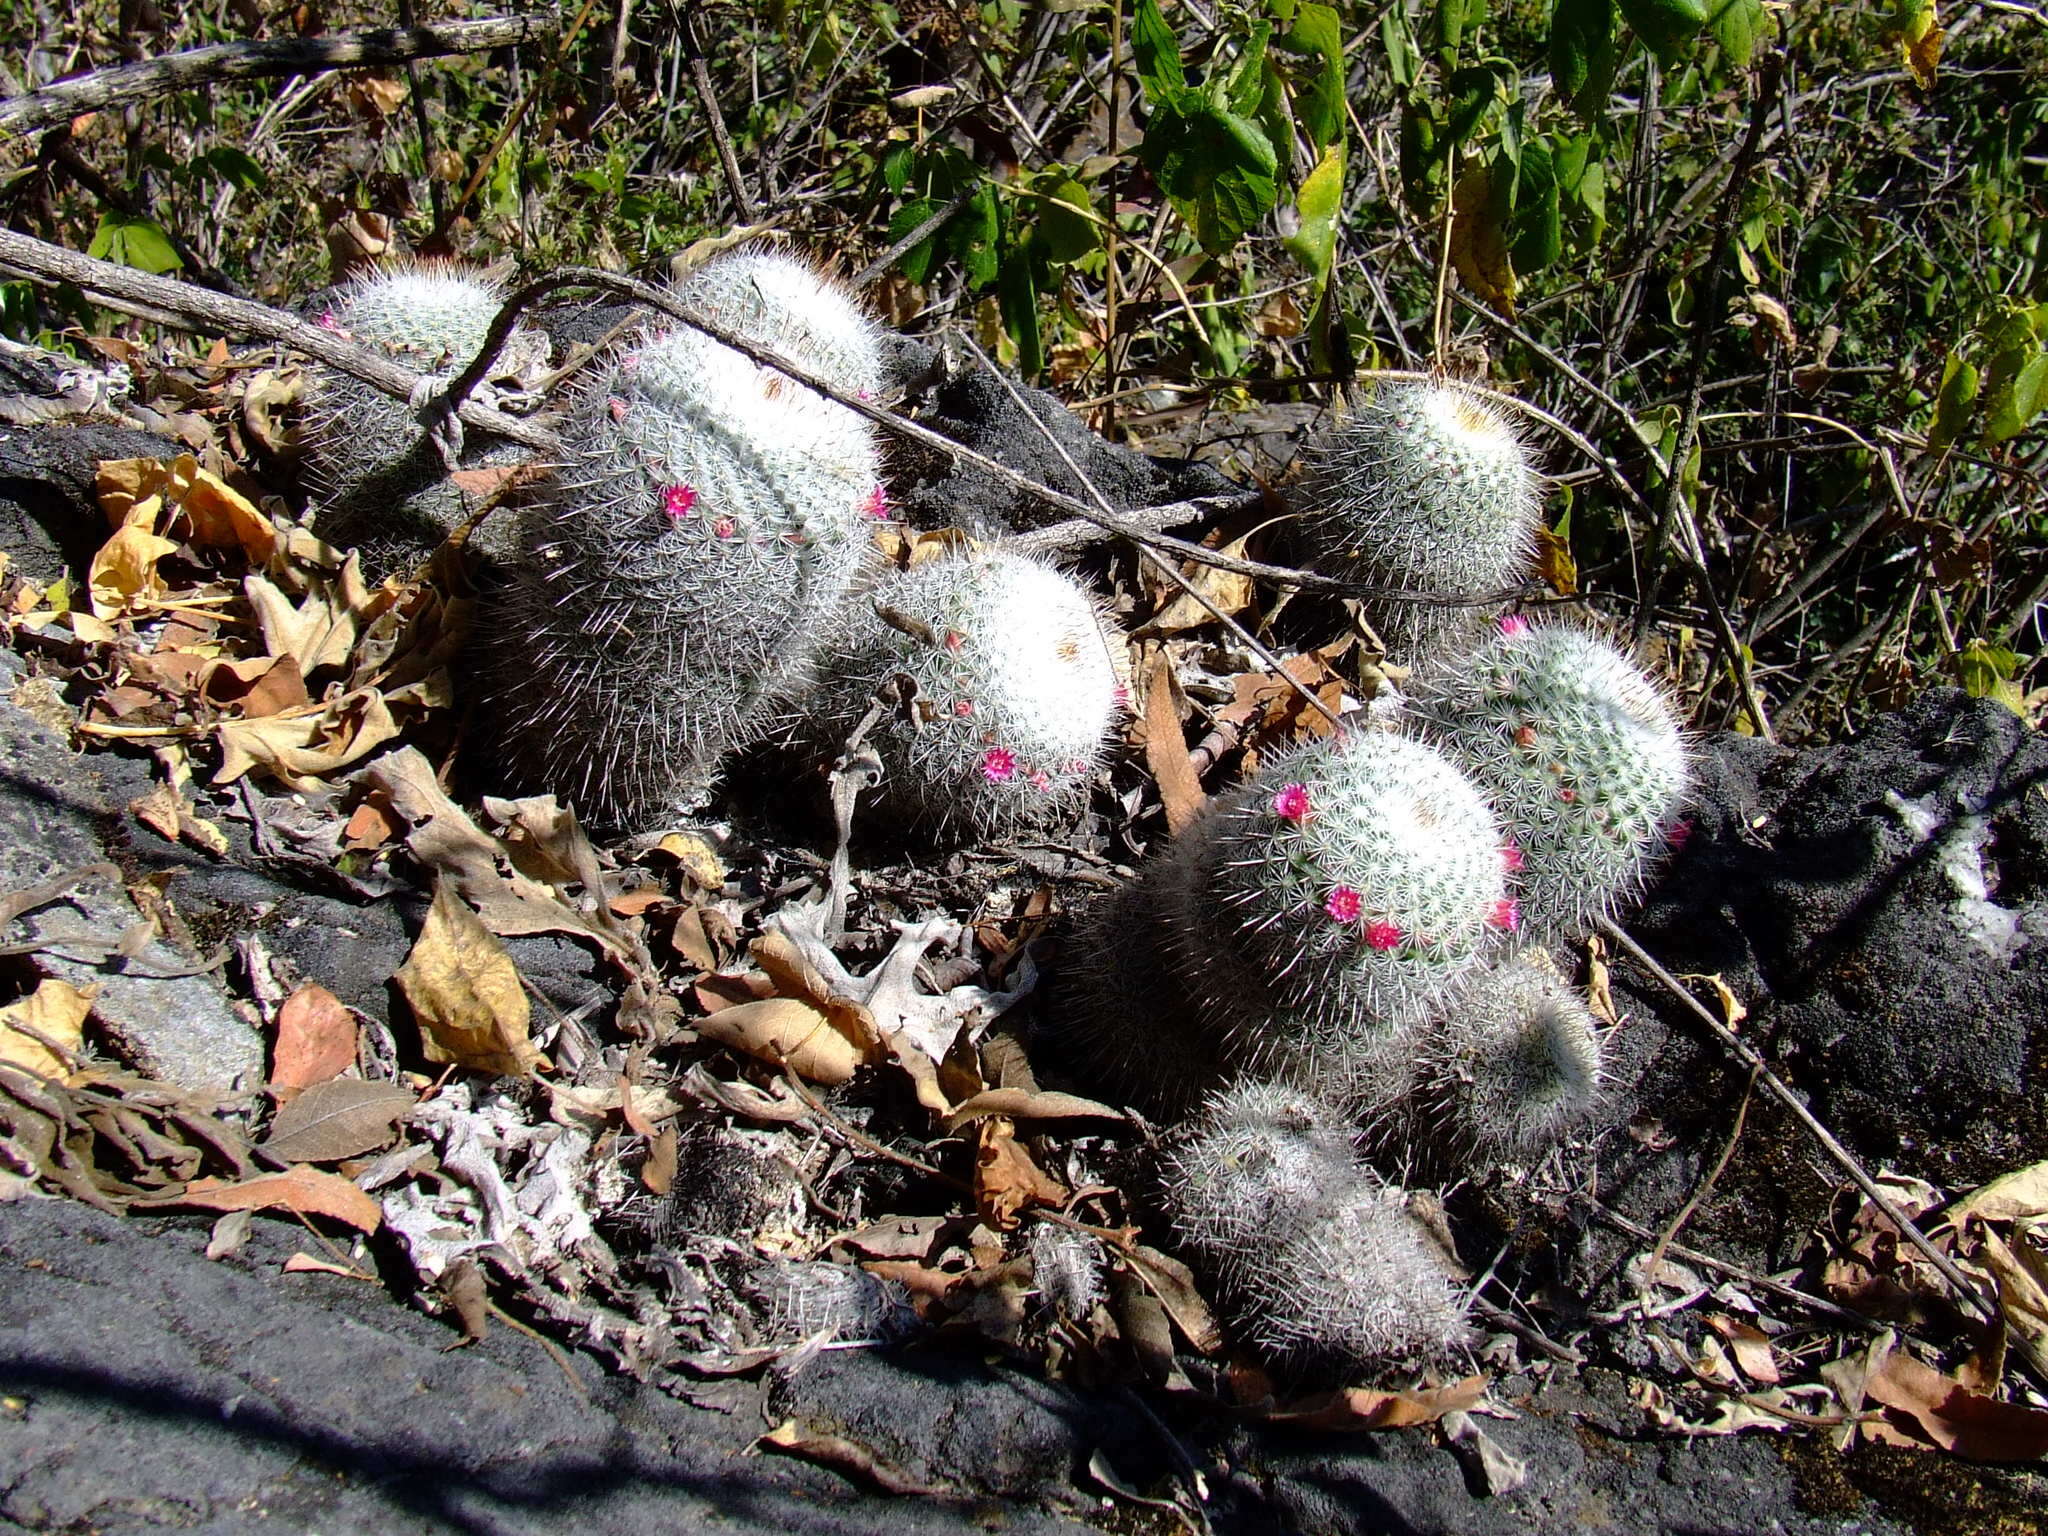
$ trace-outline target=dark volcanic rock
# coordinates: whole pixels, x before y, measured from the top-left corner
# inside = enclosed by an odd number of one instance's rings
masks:
[[[109,532],[95,496],[96,468],[101,459],[173,456],[187,451],[182,444],[122,425],[90,422],[72,424],[0,425],[0,548],[9,553],[13,573],[43,585],[70,571],[82,574]]]

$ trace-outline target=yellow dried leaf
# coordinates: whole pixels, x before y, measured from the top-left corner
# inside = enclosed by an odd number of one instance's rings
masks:
[[[322,667],[346,664],[374,595],[363,584],[358,557],[351,552],[339,576],[332,581],[314,580],[306,596],[296,604],[265,576],[252,574],[244,579],[244,591],[258,618],[268,656],[293,656],[308,677]]]
[[[34,1037],[41,1036],[62,1051],[76,1054],[82,1047],[82,1025],[90,1010],[91,994],[82,993],[61,980],[44,979],[32,995],[0,1009],[0,1059],[49,1077],[67,1077],[74,1065]],[[35,1034],[25,1033],[13,1025],[21,1025]]]
[[[716,852],[705,838],[695,833],[672,832],[664,836],[656,846],[658,850],[676,859],[684,874],[700,889],[711,892],[720,891],[728,877],[728,872]]]
[[[1562,597],[1574,596],[1577,591],[1577,567],[1567,539],[1555,530],[1539,525],[1536,531],[1538,575],[1555,594]]]
[[[139,522],[122,526],[94,556],[89,573],[90,598],[93,614],[104,621],[146,608],[165,591],[156,563],[179,548],[173,541],[158,535]]]
[[[1253,578],[1213,566],[1190,562],[1182,567],[1191,587],[1225,615],[1236,617],[1250,607],[1256,597]],[[1216,622],[1215,615],[1185,588],[1175,585],[1176,596],[1142,629],[1145,634],[1171,635]],[[1247,538],[1240,538],[1223,547],[1220,554],[1239,559],[1247,558]]]
[[[1460,175],[1453,194],[1454,209],[1450,243],[1450,255],[1461,279],[1487,303],[1512,319],[1516,285],[1505,229],[1495,214],[1492,181],[1487,165],[1475,161]]]
[[[831,1086],[848,1081],[869,1053],[833,1027],[833,1021],[824,1010],[798,998],[776,997],[722,1009],[694,1022],[692,1027],[705,1037],[775,1063],[784,1064],[808,1080]]]
[[[255,768],[268,767],[289,787],[302,791],[319,787],[314,781],[362,758],[398,735],[398,728],[382,695],[374,689],[363,689],[322,704],[257,719],[224,721],[215,729],[222,748],[222,764],[211,782],[227,784]]]
[[[526,1075],[549,1065],[530,1039],[530,1005],[518,971],[505,949],[446,882],[440,881],[418,940],[394,978],[421,1027],[423,1051],[428,1061],[505,1075]]]

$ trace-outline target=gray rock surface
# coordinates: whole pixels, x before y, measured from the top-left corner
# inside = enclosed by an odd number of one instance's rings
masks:
[[[233,1008],[210,971],[185,975],[202,958],[156,938],[129,960],[105,952],[142,918],[119,883],[102,874],[86,878],[62,899],[23,916],[2,942],[46,941],[32,959],[38,972],[82,988],[98,985],[93,1012],[120,1054],[152,1075],[196,1092],[225,1094],[257,1084],[263,1071],[263,1046],[256,1029]],[[109,858],[99,831],[118,814],[90,765],[10,699],[22,676],[21,662],[10,652],[0,651],[0,892],[11,893]]]

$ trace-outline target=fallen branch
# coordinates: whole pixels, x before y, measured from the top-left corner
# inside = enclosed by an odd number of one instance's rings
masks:
[[[310,74],[339,68],[388,66],[411,60],[481,52],[527,43],[555,32],[555,18],[533,15],[348,32],[325,38],[249,41],[220,44],[99,71],[0,101],[0,134],[26,135],[84,114],[201,85],[240,79]]]

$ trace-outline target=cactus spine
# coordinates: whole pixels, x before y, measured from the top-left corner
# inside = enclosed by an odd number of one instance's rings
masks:
[[[601,825],[641,828],[696,804],[724,752],[768,731],[778,710],[807,682],[814,646],[873,551],[868,529],[884,507],[872,438],[859,417],[692,329],[648,333],[619,353],[577,403],[564,430],[565,456],[554,497],[526,521],[524,558],[509,589],[493,671],[504,739],[542,784],[570,795]]]
[[[867,739],[884,761],[878,799],[912,823],[948,830],[966,825],[986,835],[1070,816],[1084,797],[1123,699],[1121,638],[1080,585],[1047,564],[999,550],[979,550],[929,562],[881,583],[868,604],[858,605],[832,662],[812,725],[825,747],[836,749],[887,683],[907,675],[917,690],[908,709],[894,709],[872,727]]]
[[[1536,1158],[1554,1147],[1597,1109],[1603,1052],[1594,1018],[1543,950],[1531,948],[1467,976],[1448,1000],[1444,1017],[1422,1035],[1417,1085],[1408,1130],[1448,1168],[1473,1169],[1498,1162]]]
[[[1416,723],[1460,762],[1487,793],[1517,842],[1519,911],[1538,937],[1574,936],[1637,892],[1652,861],[1662,850],[1688,781],[1688,755],[1674,709],[1664,693],[1614,647],[1590,632],[1563,625],[1536,626],[1511,617],[1476,655],[1440,665],[1418,682],[1413,703]]]
[[[437,544],[464,521],[475,504],[451,478],[438,446],[424,434],[410,405],[337,371],[316,365],[309,374],[308,479],[315,493],[320,531],[329,541],[379,550],[418,552]],[[317,316],[317,323],[382,352],[438,388],[446,385],[480,350],[503,301],[499,290],[481,276],[430,265],[376,273],[344,286]],[[546,367],[550,348],[544,335],[522,327],[514,331],[497,359],[497,378],[532,383]],[[501,467],[525,461],[525,449],[485,436],[466,440],[460,458],[462,468]],[[477,535],[477,547],[498,558],[510,554],[512,541],[491,521]]]
[[[1322,568],[1418,595],[1446,600],[1473,599],[1514,583],[1533,549],[1543,495],[1524,446],[1510,420],[1477,391],[1452,383],[1393,383],[1303,447],[1301,529]],[[1471,625],[1472,608],[1390,601],[1374,610],[1383,637],[1397,654],[1419,654]]]
[[[743,339],[783,355],[840,389],[865,399],[880,394],[887,376],[882,331],[846,294],[805,261],[766,249],[746,248],[715,260],[675,284],[673,293],[678,302]]]
[[[1247,1344],[1286,1365],[1344,1371],[1442,1359],[1469,1342],[1456,1280],[1447,1256],[1408,1211],[1404,1194],[1357,1163],[1314,1100],[1256,1083],[1218,1093],[1160,1171],[1178,1239],[1217,1277],[1228,1318]]]

